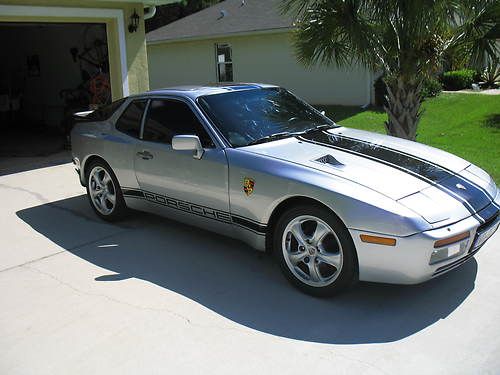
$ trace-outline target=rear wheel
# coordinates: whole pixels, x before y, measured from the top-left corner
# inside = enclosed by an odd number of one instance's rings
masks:
[[[331,296],[341,291],[356,281],[356,260],[354,245],[349,233],[341,221],[331,212],[325,208],[312,206],[299,206],[287,210],[277,222],[274,235],[274,252],[278,258],[283,272],[290,282],[305,292],[317,296]]]
[[[89,166],[86,178],[87,184],[87,195],[92,207],[98,216],[107,221],[114,221],[122,218],[126,210],[126,207],[120,187],[116,178],[110,167],[102,161],[95,161]]]

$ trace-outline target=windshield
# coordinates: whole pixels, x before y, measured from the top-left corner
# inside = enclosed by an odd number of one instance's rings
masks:
[[[268,141],[308,131],[318,127],[334,127],[335,123],[306,103],[296,97],[286,90],[281,88],[270,88],[253,90],[238,91],[199,97],[198,102],[206,114],[234,148],[257,143],[262,140]]]

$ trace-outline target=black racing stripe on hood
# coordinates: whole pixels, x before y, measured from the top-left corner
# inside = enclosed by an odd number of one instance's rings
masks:
[[[433,163],[387,147],[364,141],[346,137],[336,134],[332,134],[321,131],[307,133],[299,137],[302,140],[333,148],[383,163],[387,165],[407,173],[428,183],[435,186],[462,203],[473,215],[491,203],[491,200],[483,191],[459,176]]]
[[[485,208],[476,214],[479,216],[484,220],[484,224],[482,224],[479,228],[480,230],[482,226],[487,226],[492,223],[496,220],[500,213],[500,211],[495,204],[490,204]]]
[[[491,200],[482,191],[471,184],[466,180],[455,175],[452,176],[442,181],[438,182],[439,186],[444,187],[455,194],[459,196],[471,205],[477,212],[490,204]]]
[[[326,144],[347,150],[359,153],[377,160],[383,161],[404,169],[430,182],[437,182],[450,177],[451,173],[433,164],[416,158],[379,145],[372,143],[345,137],[335,134],[329,134],[322,131],[320,132],[312,132],[301,136],[305,139]]]
[[[378,145],[378,147],[394,151],[401,154],[408,156],[414,159],[420,160],[434,165],[446,171],[462,180],[467,182],[483,192],[492,202],[495,198],[485,189],[469,179],[457,174],[453,171],[441,165],[427,161],[427,160],[420,158],[400,150],[396,150],[387,146],[383,145]],[[370,142],[366,141],[358,140],[354,138],[343,135],[338,135],[345,139],[350,139],[356,141],[372,144],[374,144]]]

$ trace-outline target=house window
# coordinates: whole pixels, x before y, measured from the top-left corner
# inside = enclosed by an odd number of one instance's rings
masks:
[[[217,75],[217,82],[233,82],[233,75],[232,52],[230,44],[216,44],[216,53]]]

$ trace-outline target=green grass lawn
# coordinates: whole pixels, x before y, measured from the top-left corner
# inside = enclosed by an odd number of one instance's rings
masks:
[[[417,141],[429,145],[442,149],[457,155],[479,166],[491,174],[498,185],[500,181],[500,95],[456,94],[441,94],[440,96],[426,100],[422,107],[424,111],[418,129]],[[384,111],[371,108],[364,110],[357,107],[335,106],[317,106],[320,110],[325,110],[327,115],[341,125],[381,133],[385,133],[384,123],[387,117]]]

